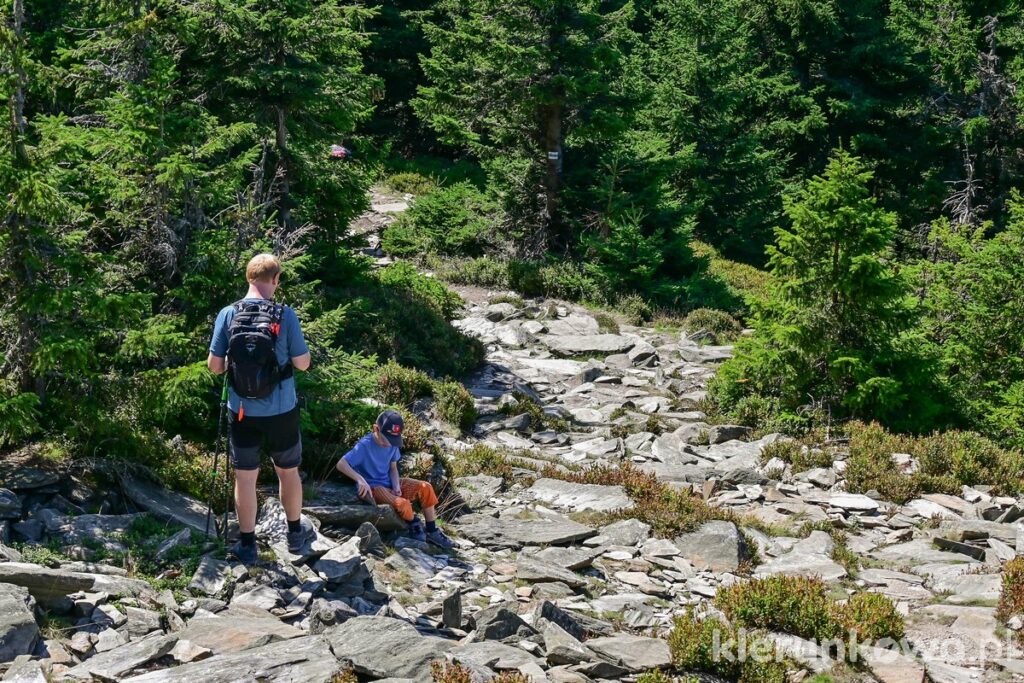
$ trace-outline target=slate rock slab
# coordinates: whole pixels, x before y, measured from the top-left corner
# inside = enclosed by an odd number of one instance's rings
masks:
[[[493,549],[519,549],[526,545],[564,545],[584,540],[597,534],[596,530],[576,522],[562,515],[552,514],[535,515],[531,518],[526,518],[507,515],[496,518],[480,514],[470,514],[457,519],[457,527],[461,535],[480,545]]]
[[[0,519],[20,519],[22,512],[22,503],[17,494],[10,490],[5,488],[0,488]]]
[[[438,637],[421,635],[413,625],[398,619],[375,616],[361,616],[347,621],[326,634],[336,656],[344,662],[350,663],[357,673],[377,678],[407,678],[425,683],[430,682],[430,662],[443,656],[456,643]]]
[[[303,508],[304,513],[318,519],[323,523],[354,529],[367,522],[371,523],[382,532],[403,531],[408,527],[391,506],[387,505],[374,505],[367,503],[354,503],[341,505],[311,505]]]
[[[628,634],[620,634],[609,637],[596,638],[586,641],[587,647],[599,655],[633,672],[639,672],[661,667],[667,667],[671,662],[671,656],[667,641],[663,639],[645,637]]]
[[[27,588],[0,582],[0,663],[12,661],[19,656],[31,653],[39,636],[39,630],[33,614],[34,602]]]
[[[17,491],[31,490],[54,485],[60,481],[60,477],[57,473],[31,467],[17,467],[4,474],[0,480],[0,484],[10,489]]]
[[[219,654],[254,649],[277,641],[297,638],[303,635],[302,631],[286,624],[268,613],[263,617],[229,608],[214,616],[193,618],[187,624],[185,629],[175,634],[181,639]]]
[[[346,542],[324,554],[313,566],[314,570],[326,580],[338,582],[343,581],[353,574],[364,564],[359,547],[361,539],[357,536],[353,536]]]
[[[674,540],[682,555],[699,568],[707,568],[717,571],[735,571],[747,555],[747,550],[738,529],[734,523],[726,521],[716,520],[705,523],[694,532],[681,535]]]
[[[196,570],[187,588],[194,593],[202,593],[211,597],[219,595],[224,589],[227,582],[232,576],[229,563],[215,559],[209,556],[204,556]]]
[[[116,680],[144,665],[163,656],[171,651],[178,640],[178,636],[173,634],[169,635],[155,633],[111,650],[97,654],[65,672],[64,676],[70,679],[90,681],[96,678],[103,680]]]
[[[163,520],[179,524],[205,535],[215,535],[217,531],[215,521],[212,515],[208,531],[206,526],[207,512],[206,505],[184,494],[176,492],[137,477],[121,475],[122,491],[140,508]]]
[[[329,683],[343,668],[333,654],[327,641],[321,636],[308,636],[281,642],[272,643],[255,649],[218,655],[210,658],[125,679],[123,683],[238,683],[244,681],[260,681],[264,683]]]
[[[626,494],[622,486],[614,486],[591,484],[582,484],[548,478],[540,478],[527,490],[526,494],[555,506],[573,511],[589,510],[603,512],[633,508],[633,502]]]
[[[48,679],[43,670],[40,661],[31,659],[28,655],[22,655],[15,660],[1,679],[6,683],[49,683]]]
[[[611,334],[592,334],[588,335],[547,335],[541,340],[555,353],[565,356],[573,356],[587,354],[603,354],[608,355],[626,353],[636,346],[636,340],[624,336]]]
[[[516,578],[530,583],[545,582],[561,582],[573,588],[578,588],[584,586],[586,582],[583,578],[570,570],[551,562],[546,561],[535,555],[529,555],[524,553],[519,556],[516,565]]]
[[[114,575],[96,574],[48,568],[29,563],[13,562],[2,562],[0,566],[0,584],[6,583],[26,587],[35,599],[45,608],[59,611],[71,608],[71,601],[67,598],[68,594],[82,591],[87,592],[105,592],[114,597],[134,597],[155,598],[155,593],[151,587],[143,581]]]

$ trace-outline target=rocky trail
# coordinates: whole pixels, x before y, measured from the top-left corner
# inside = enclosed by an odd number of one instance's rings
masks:
[[[820,576],[840,599],[865,591],[887,595],[906,618],[910,651],[888,659],[865,647],[863,665],[852,669],[791,634],[768,634],[788,662],[792,682],[814,674],[887,683],[1001,681],[1024,676],[1024,665],[994,618],[1003,563],[1024,552],[1024,501],[966,487],[960,496],[928,495],[903,505],[845,491],[842,447],[831,465],[800,471],[763,453],[780,435],[752,439],[747,427],[709,424],[699,408],[708,380],[732,350],[677,333],[610,323],[582,307],[546,301],[490,303],[490,292],[465,288],[466,309],[455,325],[487,345],[486,364],[465,382],[481,414],[469,436],[452,436],[424,405],[421,412],[452,462],[478,443],[516,455],[500,473],[484,467],[451,480],[447,493],[462,510],[447,525],[457,545],[451,554],[409,539],[390,510],[361,503],[340,479],[321,485],[304,510],[321,531],[300,556],[287,553],[283,510],[272,496],[263,503],[256,533],[265,550],[256,569],[205,556],[183,591],[137,580],[122,569],[89,558],[97,547],[117,547],[141,514],[171,523],[159,550],[167,557],[203,528],[205,507],[183,496],[126,476],[119,491],[94,491],[40,468],[10,467],[0,473],[0,664],[3,681],[121,681],[142,682],[340,681],[347,670],[361,680],[430,681],[432,660],[460,662],[477,681],[516,671],[530,681],[635,680],[641,673],[672,664],[666,636],[674,618],[690,609],[711,613],[717,591],[758,576]],[[724,513],[687,532],[663,538],[635,512],[637,503],[622,485],[577,483],[559,475],[599,466],[620,470],[626,464]],[[28,563],[10,543],[27,541],[62,548],[62,560]],[[103,500],[103,514],[83,514],[87,504]],[[369,232],[387,218],[364,216]],[[913,468],[913,462],[897,455],[893,467]],[[830,529],[846,532],[842,549]]]

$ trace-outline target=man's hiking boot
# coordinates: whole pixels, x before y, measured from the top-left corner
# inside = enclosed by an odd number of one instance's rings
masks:
[[[228,555],[236,558],[246,566],[251,566],[257,564],[257,548],[255,544],[250,545],[246,545],[239,541],[228,549]]]
[[[408,536],[418,541],[426,541],[427,539],[424,527],[418,516],[415,516],[409,523]]]
[[[287,543],[289,552],[293,553],[297,553],[308,543],[316,538],[316,532],[312,524],[304,517],[300,517],[300,524],[301,528],[298,532],[287,532]]]
[[[443,549],[448,550],[452,549],[454,545],[453,541],[444,534],[442,530],[438,528],[426,535],[426,540],[431,543]]]

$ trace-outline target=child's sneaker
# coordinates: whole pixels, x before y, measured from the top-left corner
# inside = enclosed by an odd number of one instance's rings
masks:
[[[408,536],[418,541],[426,541],[427,539],[424,527],[418,516],[415,516],[409,523]]]
[[[246,566],[251,566],[256,564],[257,560],[257,549],[255,544],[249,545],[243,544],[240,540],[228,549],[228,554],[235,557]]]
[[[452,549],[454,545],[453,541],[445,535],[441,529],[439,527],[425,536],[427,541],[443,549],[448,550]]]

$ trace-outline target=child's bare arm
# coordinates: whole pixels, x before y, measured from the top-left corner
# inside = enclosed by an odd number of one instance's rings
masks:
[[[391,462],[389,472],[392,490],[395,495],[401,497],[401,490],[400,479],[397,464],[397,462]]]
[[[359,497],[364,498],[372,496],[372,490],[364,478],[342,457],[336,466],[339,471],[349,477],[356,483]]]

